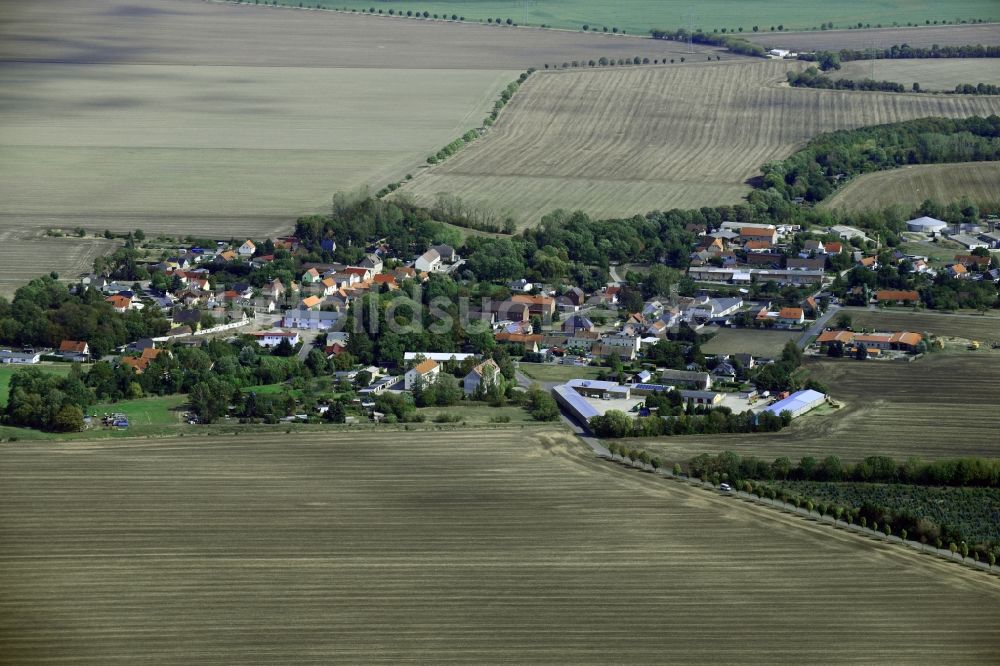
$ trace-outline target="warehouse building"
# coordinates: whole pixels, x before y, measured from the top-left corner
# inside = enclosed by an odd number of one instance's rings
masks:
[[[779,416],[782,412],[787,411],[791,413],[792,418],[796,418],[808,412],[822,404],[826,401],[826,395],[814,390],[808,389],[793,393],[788,397],[769,406],[762,411],[771,413]]]

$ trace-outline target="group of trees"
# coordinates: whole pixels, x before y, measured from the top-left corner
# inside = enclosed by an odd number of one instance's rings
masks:
[[[85,411],[95,400],[95,393],[85,385],[81,378],[78,366],[74,366],[73,372],[66,376],[44,372],[36,368],[23,369],[13,374],[10,381],[8,400],[3,412],[3,423],[7,425],[32,428],[48,431],[65,432],[82,430]]]
[[[161,335],[169,329],[169,325],[157,308],[116,313],[103,294],[95,290],[87,290],[77,294],[70,293],[68,288],[50,275],[33,280],[16,291],[12,302],[0,297],[0,344],[19,346],[39,346],[52,347],[67,339],[89,342],[92,353],[99,355],[107,354],[117,347],[135,339]]]
[[[905,165],[1000,160],[1000,116],[993,115],[986,118],[975,116],[963,119],[928,118],[826,133],[814,138],[802,149],[786,159],[764,165],[761,189],[776,191],[789,200],[801,197],[808,201],[819,202],[832,194],[838,183],[846,177]]]
[[[727,407],[708,408],[701,406],[691,406],[687,413],[672,416],[658,412],[649,416],[640,416],[634,419],[620,410],[609,410],[603,415],[592,417],[589,422],[589,427],[597,436],[609,438],[671,436],[680,435],[764,432],[776,432],[791,423],[791,415],[785,411],[778,416],[765,411],[755,415],[751,410],[736,415]],[[653,395],[646,397],[646,404],[674,412],[685,407],[674,404],[673,397],[668,394],[658,399]]]

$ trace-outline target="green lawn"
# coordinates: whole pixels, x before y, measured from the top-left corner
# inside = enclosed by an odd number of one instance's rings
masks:
[[[187,399],[186,395],[172,395],[160,397],[153,397],[114,403],[104,403],[93,406],[88,409],[88,413],[99,417],[106,413],[118,413],[125,414],[128,418],[131,426],[156,426],[173,425],[180,422]]]
[[[46,372],[58,373],[64,375],[68,374],[73,365],[66,363],[64,364],[40,364],[31,366],[21,365],[11,365],[7,364],[0,366],[0,408],[6,407],[8,395],[10,380],[14,372],[31,367]]]
[[[520,363],[519,368],[528,378],[546,382],[565,382],[573,378],[590,379],[596,379],[599,373],[607,368],[602,368],[591,366],[563,365],[556,363],[539,364],[535,363]]]
[[[585,23],[595,30],[618,28],[632,34],[647,34],[651,28],[680,28],[686,24],[709,31],[724,28],[749,32],[756,24],[764,31],[781,24],[787,29],[811,29],[831,20],[839,28],[846,28],[859,22],[889,26],[914,22],[1000,18],[1000,12],[994,0],[954,0],[945,6],[929,0],[888,0],[876,3],[869,0],[843,0],[835,5],[825,3],[788,0],[742,0],[738,2],[713,2],[693,3],[688,0],[632,0],[612,3],[595,0],[532,0],[528,3],[512,0],[399,0],[371,2],[344,2],[340,0],[323,0],[319,4],[332,8],[377,9],[388,15],[390,9],[403,14],[407,11],[436,13],[448,17],[455,13],[469,21],[484,21],[488,18],[507,20],[517,23],[579,30]],[[281,0],[281,4],[295,4],[285,0]]]

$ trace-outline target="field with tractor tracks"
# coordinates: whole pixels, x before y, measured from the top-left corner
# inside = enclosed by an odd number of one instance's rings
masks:
[[[994,409],[1000,396],[1000,352],[983,349],[976,352],[932,353],[913,362],[809,359],[806,365],[813,377],[826,386],[833,399],[842,405],[838,410],[826,406],[795,420],[791,426],[777,433],[671,437],[643,443],[643,447],[662,456],[664,460],[684,462],[701,453],[716,453],[727,450],[771,460],[784,455],[797,462],[801,457],[835,455],[851,463],[872,455],[888,455],[903,461],[912,455],[926,460],[969,456],[1000,457],[1000,410]]]
[[[313,663],[353,661],[662,663],[665,654],[677,662],[992,661],[1000,647],[1000,580],[882,542],[869,540],[719,495],[600,462],[568,434],[511,429],[483,432],[418,432],[389,442],[383,433],[309,435],[283,440],[256,435],[86,443],[11,443],[0,448],[0,660],[23,664],[62,660],[91,663],[148,661]]]
[[[827,131],[929,116],[987,115],[1000,112],[1000,98],[840,91],[791,88],[782,82],[789,68],[802,68],[804,63],[749,61],[697,63],[592,71],[541,72],[526,82],[488,135],[454,157],[426,171],[403,189],[430,204],[441,191],[457,195],[466,203],[509,213],[524,226],[536,225],[541,216],[557,208],[581,209],[596,217],[628,216],[658,209],[685,208],[738,203],[750,190],[747,180],[758,175],[764,162],[785,157],[810,138]]]
[[[861,175],[824,202],[823,206],[849,212],[880,209],[894,205],[901,205],[907,212],[917,209],[928,198],[946,204],[960,201],[963,197],[967,197],[981,207],[989,209],[1000,209],[1000,162],[973,162],[949,164],[919,165]]]

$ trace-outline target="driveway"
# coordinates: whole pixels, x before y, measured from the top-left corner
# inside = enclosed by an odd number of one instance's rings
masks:
[[[816,320],[814,324],[802,334],[796,343],[800,349],[805,349],[810,339],[814,337],[818,337],[823,331],[832,317],[840,311],[840,305],[831,305],[826,312],[820,318]]]

